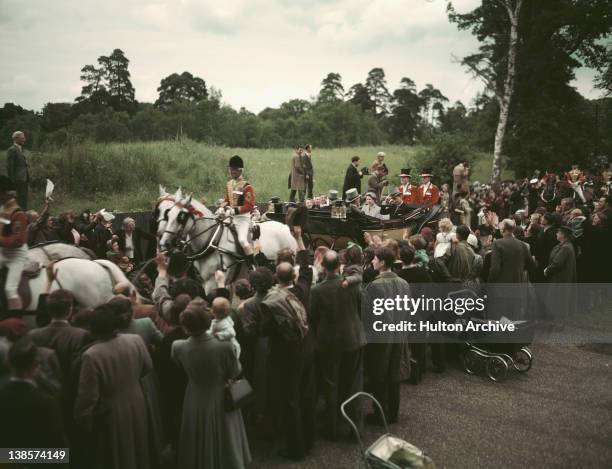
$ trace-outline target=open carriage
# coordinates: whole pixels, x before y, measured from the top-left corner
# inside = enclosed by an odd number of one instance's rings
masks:
[[[382,240],[391,239],[402,240],[405,228],[409,228],[411,233],[417,233],[425,226],[434,226],[439,219],[441,207],[436,205],[432,207],[424,206],[417,206],[408,214],[401,217],[388,220],[383,220],[362,214],[353,213],[344,206],[340,207],[327,207],[309,210],[304,233],[309,238],[311,247],[325,246],[336,249],[345,249],[349,241],[351,241],[365,247],[364,233],[368,233],[372,236],[379,236]],[[265,214],[267,219],[278,221],[286,223],[287,215],[287,204],[273,204]]]

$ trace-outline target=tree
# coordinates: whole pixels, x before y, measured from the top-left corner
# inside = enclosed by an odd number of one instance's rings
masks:
[[[350,88],[348,94],[350,102],[359,106],[363,112],[369,111],[376,112],[376,103],[372,98],[367,88],[363,84],[357,83]]]
[[[71,103],[46,103],[42,110],[41,129],[46,132],[49,132],[68,127],[72,120],[73,114]]]
[[[109,103],[115,110],[132,109],[135,102],[135,91],[130,79],[130,73],[128,69],[129,61],[121,49],[115,49],[110,56],[103,56],[99,57],[98,62],[103,69],[109,95]]]
[[[337,73],[330,73],[321,81],[321,88],[318,99],[319,102],[335,102],[343,100],[344,94],[344,88],[341,82],[341,75]]]
[[[373,68],[368,74],[365,85],[369,95],[375,104],[375,110],[378,115],[387,115],[389,112],[389,105],[391,96],[387,88],[386,80],[384,70],[381,68]]]
[[[426,84],[425,88],[418,93],[418,95],[422,100],[424,119],[427,123],[433,126],[434,125],[434,121],[439,115],[441,110],[443,110],[443,103],[448,102],[448,98],[443,95],[440,90],[434,87],[430,84]]]
[[[612,96],[612,45],[609,45],[607,52],[607,64],[606,68],[602,71],[596,79],[596,86],[601,89],[605,92],[606,96]]]
[[[105,77],[103,68],[97,68],[92,65],[85,65],[81,70],[81,74],[80,79],[86,83],[82,88],[80,96],[76,98],[76,102],[80,105],[76,108],[78,114],[90,112],[98,112],[106,107],[109,101],[109,94],[105,85]]]
[[[514,82],[518,49],[518,41],[519,17],[523,0],[483,0],[483,5],[472,12],[472,17],[457,15],[449,2],[448,9],[451,21],[458,22],[460,29],[474,26],[474,32],[478,31],[478,26],[474,24],[478,9],[483,12],[477,15],[493,16],[493,22],[498,22],[502,15],[507,16],[507,26],[502,24],[498,29],[497,34],[500,34],[499,29],[503,35],[502,42],[507,42],[507,54],[504,60],[506,65],[505,70],[494,66],[494,46],[489,42],[485,42],[480,48],[480,53],[465,57],[461,62],[476,76],[483,79],[490,90],[494,91],[499,104],[499,118],[495,138],[492,165],[491,182],[500,182],[503,165],[503,141],[505,137],[508,120],[510,105],[514,90]],[[488,34],[480,30],[479,40],[488,40]],[[494,37],[493,41],[498,41],[500,36]]]
[[[208,98],[208,93],[205,81],[202,78],[193,76],[190,72],[185,71],[181,74],[174,73],[161,80],[160,85],[157,90],[160,95],[154,105],[162,108],[177,103],[187,103],[198,104]]]
[[[456,101],[453,106],[448,108],[439,114],[440,130],[445,133],[449,133],[467,130],[467,110],[461,101]]]
[[[110,56],[100,56],[97,61],[99,66],[87,65],[81,69],[81,80],[87,84],[82,87],[81,95],[75,99],[79,105],[76,110],[78,114],[93,112],[103,112],[108,105],[117,110],[136,111],[135,91],[130,79],[130,73],[128,69],[129,61],[121,49],[115,49]]]
[[[400,87],[393,92],[393,100],[391,108],[390,125],[391,136],[394,142],[414,143],[416,132],[420,119],[419,112],[424,103],[422,98],[416,92],[416,86],[413,80],[409,78],[403,77],[400,83]]]
[[[590,149],[584,146],[583,138],[591,131],[582,124],[588,121],[581,109],[582,99],[569,84],[574,77],[574,68],[586,65],[602,72],[607,64],[606,49],[600,40],[609,34],[612,24],[610,0],[483,0],[479,7],[465,14],[457,14],[449,3],[449,17],[461,29],[469,29],[482,42],[478,53],[463,58],[461,62],[476,76],[484,80],[490,93],[494,95],[499,112],[496,127],[494,147],[492,179],[498,181],[506,155],[514,167],[526,172],[531,166],[545,162],[556,165],[567,164],[568,160],[586,158]],[[568,135],[578,136],[568,141]],[[574,134],[579,127],[582,134]]]

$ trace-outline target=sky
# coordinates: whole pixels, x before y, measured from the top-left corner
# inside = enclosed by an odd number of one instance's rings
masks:
[[[29,109],[39,110],[46,102],[72,102],[81,91],[80,70],[85,64],[95,64],[99,55],[108,55],[116,48],[121,48],[130,60],[131,78],[139,101],[154,102],[161,79],[173,73],[190,72],[222,92],[224,102],[256,112],[294,98],[309,99],[318,93],[321,80],[330,72],[340,73],[345,89],[358,82],[364,82],[369,69],[383,67],[390,91],[397,87],[402,77],[412,78],[420,89],[430,82],[452,101],[460,100],[468,105],[483,86],[457,63],[457,59],[476,50],[479,44],[468,31],[460,31],[447,20],[445,0],[88,0],[0,0],[0,103],[13,102]],[[592,99],[601,95],[592,85],[593,71],[580,68],[574,85],[584,95]],[[466,11],[479,4],[479,0],[453,0],[458,12]]]

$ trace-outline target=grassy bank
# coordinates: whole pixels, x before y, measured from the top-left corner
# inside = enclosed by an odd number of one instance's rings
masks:
[[[274,195],[288,198],[287,179],[292,153],[291,149],[246,149],[211,146],[187,140],[144,143],[108,144],[82,144],[43,153],[32,153],[29,157],[33,173],[31,207],[42,207],[45,178],[51,179],[56,184],[54,213],[68,209],[81,210],[85,208],[122,211],[150,209],[158,193],[157,184],[162,184],[173,190],[181,186],[198,198],[204,196],[211,202],[221,197],[227,173],[227,161],[232,154],[240,154],[245,161],[245,175],[255,186],[257,201],[267,200]],[[388,145],[383,147],[363,147],[332,149],[314,149],[313,160],[315,171],[315,192],[325,192],[329,189],[341,190],[345,171],[353,155],[360,155],[363,164],[370,164],[379,150],[387,152],[387,164],[395,176],[403,166],[420,169],[419,156],[424,147],[413,147]],[[487,181],[490,170],[487,155],[475,155],[474,180]]]

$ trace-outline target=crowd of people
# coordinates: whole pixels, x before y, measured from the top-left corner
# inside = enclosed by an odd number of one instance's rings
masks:
[[[459,161],[453,172],[451,184],[434,185],[432,170],[421,171],[421,185],[412,185],[410,168],[402,168],[396,188],[381,152],[365,172],[355,156],[346,173],[342,199],[357,213],[376,218],[401,218],[415,206],[440,206],[439,222],[414,233],[406,229],[402,240],[365,236],[365,247],[351,242],[342,250],[306,247],[301,225],[290,226],[298,250],[281,250],[273,261],[254,260],[247,276],[229,285],[222,270],[215,274],[217,289],[206,292],[190,275],[190,263],[181,251],[155,255],[156,273],[144,281],[137,280],[138,294],[132,294],[128,284],[116,283],[114,298],[90,310],[75,307],[73,292],[51,288],[56,276],[53,262],[46,269],[48,287],[34,320],[17,313],[0,321],[0,414],[6,424],[0,425],[0,439],[5,447],[70,447],[73,467],[128,468],[239,468],[249,465],[253,440],[266,440],[276,454],[296,461],[307,457],[320,438],[335,441],[352,438],[351,430],[341,418],[340,404],[356,392],[366,390],[377,398],[389,423],[401,422],[401,383],[418,383],[428,371],[443,373],[456,350],[446,344],[427,344],[367,343],[360,309],[364,295],[391,297],[418,293],[420,284],[438,283],[474,286],[480,283],[597,283],[610,282],[612,210],[606,175],[594,187],[581,185],[581,196],[573,189],[560,199],[542,196],[546,182],[539,178],[490,186],[469,181],[469,164]],[[29,245],[55,240],[88,248],[96,257],[113,259],[127,272],[151,255],[143,248],[155,236],[126,218],[120,231],[112,232],[112,216],[103,211],[75,216],[70,211],[54,220],[47,205],[41,214],[19,211],[16,194],[3,190],[3,212],[14,228],[0,237],[4,261],[18,238]],[[338,192],[312,197],[313,169],[300,160],[311,157],[309,145],[296,150],[289,186],[306,207],[325,206],[338,199]],[[254,208],[254,190],[242,177],[243,160],[233,156],[223,207],[245,216]],[[380,426],[383,418],[377,408],[363,409],[357,403],[349,411],[360,425]],[[243,406],[232,405],[231,387],[243,379],[250,383],[254,398]],[[594,295],[584,307],[594,307],[603,299]],[[361,191],[361,179],[368,175],[367,191]]]

